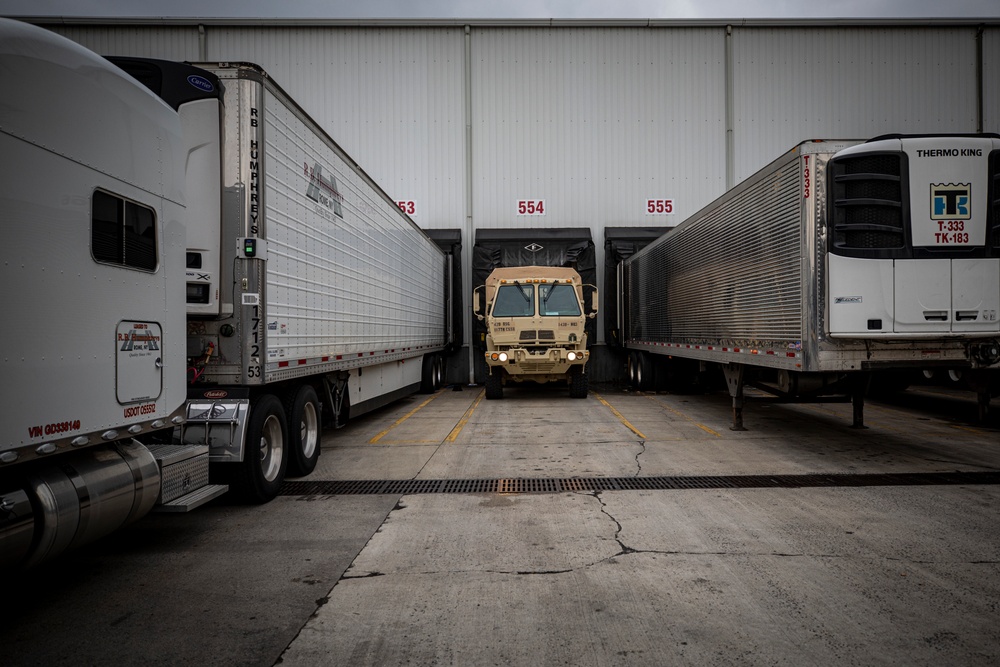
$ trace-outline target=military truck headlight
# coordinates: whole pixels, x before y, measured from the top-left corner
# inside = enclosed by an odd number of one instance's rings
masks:
[[[500,352],[498,356],[499,361],[502,362],[506,362],[508,359],[508,355],[504,352]]]
[[[577,353],[573,351],[571,351],[567,353],[567,357],[568,361],[572,362],[576,360],[577,358]]]

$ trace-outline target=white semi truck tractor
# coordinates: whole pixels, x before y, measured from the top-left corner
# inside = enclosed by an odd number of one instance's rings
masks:
[[[152,510],[189,511],[233,487],[249,502],[266,502],[278,493],[286,475],[305,475],[317,465],[324,414],[335,424],[417,390],[432,391],[442,384],[443,356],[451,342],[446,319],[448,259],[338,145],[257,66],[218,64],[201,67],[161,61],[103,58],[60,36],[20,22],[0,18],[0,87],[6,91],[0,109],[0,227],[4,234],[0,278],[5,288],[0,371],[0,565],[29,566],[117,529]]]

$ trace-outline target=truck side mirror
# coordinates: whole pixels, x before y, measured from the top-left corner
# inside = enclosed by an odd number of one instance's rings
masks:
[[[586,284],[582,286],[583,290],[584,311],[588,318],[595,318],[599,310],[598,303],[598,291],[595,285]]]
[[[485,311],[485,286],[480,286],[475,289],[473,295],[473,310],[475,315],[481,320],[485,319],[484,313]]]

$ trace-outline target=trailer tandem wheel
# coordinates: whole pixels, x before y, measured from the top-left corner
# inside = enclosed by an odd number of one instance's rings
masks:
[[[322,421],[319,399],[312,385],[305,384],[289,395],[292,400],[287,406],[288,424],[288,463],[287,472],[288,476],[297,477],[308,475],[315,469],[320,455],[320,443],[322,431]]]

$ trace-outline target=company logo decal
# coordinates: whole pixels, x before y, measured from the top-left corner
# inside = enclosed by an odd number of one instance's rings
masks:
[[[532,243],[526,246],[525,245],[525,250],[534,253],[539,251],[543,249],[541,245],[536,243]]]
[[[141,325],[137,325],[137,328],[134,328],[127,334],[119,337],[123,342],[120,352],[139,350],[159,351],[159,337],[155,335],[149,330],[145,328],[138,328]]]
[[[936,220],[966,220],[971,219],[971,184],[930,184],[930,218]]]
[[[212,93],[215,89],[214,85],[206,78],[199,75],[191,75],[187,77],[188,83],[195,88],[207,93]]]
[[[224,390],[211,390],[203,393],[203,397],[209,399],[222,399],[228,396],[228,392]]]
[[[863,296],[838,296],[840,297],[835,297],[834,302],[836,304],[863,303]]]
[[[331,210],[339,217],[343,218],[342,204],[344,197],[339,191],[337,182],[334,176],[325,177],[323,173],[323,167],[318,163],[314,163],[312,168],[304,163],[304,173],[310,181],[306,192],[307,197]]]

